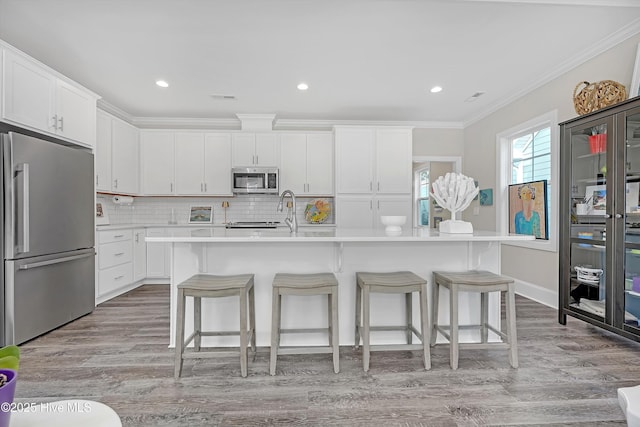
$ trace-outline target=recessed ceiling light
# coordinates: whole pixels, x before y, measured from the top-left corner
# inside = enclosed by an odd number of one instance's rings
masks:
[[[156,85],[163,88],[167,88],[169,85],[166,81],[162,80],[157,80],[156,83]]]
[[[437,93],[442,91],[443,89],[443,88],[439,86],[435,86],[430,89],[431,94],[432,93]]]
[[[297,85],[297,88],[302,91],[303,91],[307,90],[309,86],[306,83],[302,82]]]

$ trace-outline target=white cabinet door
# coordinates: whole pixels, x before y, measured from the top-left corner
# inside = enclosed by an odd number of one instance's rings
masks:
[[[204,192],[209,195],[232,195],[231,188],[231,134],[227,133],[210,133],[205,135],[204,148]]]
[[[151,243],[147,243],[147,277],[152,278],[160,278],[169,277],[169,245],[166,243],[161,243],[153,242]],[[157,229],[147,229],[146,235],[150,237],[157,237],[165,235],[167,229],[159,228]]]
[[[97,111],[97,129],[95,153],[96,183],[96,191],[111,191],[112,179],[112,173],[111,169],[112,165],[111,157],[112,153],[112,121],[111,117],[101,111]]]
[[[67,138],[94,146],[96,137],[96,101],[93,96],[66,82],[58,79],[56,88],[57,116],[57,134]]]
[[[279,173],[280,185],[279,187],[281,191],[288,189],[299,195],[306,193],[307,175],[307,134],[282,134],[280,142],[280,166]]]
[[[136,281],[143,280],[146,276],[147,267],[145,234],[145,229],[133,229],[133,280]]]
[[[333,195],[334,172],[333,171],[333,136],[330,134],[309,134],[307,137],[307,163],[306,180],[307,184],[306,193],[312,195]]]
[[[256,134],[255,139],[255,165],[269,167],[277,167],[278,164],[277,159],[277,135],[272,133],[267,134]]]
[[[373,193],[373,167],[374,143],[375,133],[373,129],[348,128],[336,128],[335,139],[336,137],[337,167],[337,189],[338,193]]]
[[[234,133],[232,136],[232,163],[234,167],[250,167],[255,166],[255,134],[251,133]]]
[[[140,132],[140,137],[143,193],[147,195],[171,195],[174,191],[174,140],[172,132],[158,131],[143,131]]]
[[[374,210],[372,197],[345,196],[347,197],[337,197],[336,216],[336,222],[338,227],[345,228],[369,228],[373,226]]]
[[[402,193],[406,194],[411,193],[412,173],[412,141],[411,130],[405,129],[378,129],[376,132],[376,181],[374,190],[379,193]]]
[[[4,93],[2,113],[5,119],[43,131],[55,133],[57,122],[55,115],[55,102],[56,78],[40,66],[7,49],[4,52],[4,65],[3,69],[4,87]]]
[[[112,190],[118,193],[133,194],[137,194],[139,190],[138,176],[139,174],[139,153],[138,130],[133,126],[118,119],[113,119],[112,128]]]
[[[204,133],[185,133],[175,133],[175,154],[176,176],[176,193],[180,195],[201,195],[204,191],[204,183],[203,179],[204,171],[204,162],[203,158],[204,146]]]

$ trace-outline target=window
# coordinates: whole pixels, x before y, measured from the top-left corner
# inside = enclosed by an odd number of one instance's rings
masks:
[[[498,163],[500,170],[496,194],[497,222],[497,230],[508,234],[509,226],[508,195],[507,190],[509,185],[547,179],[547,213],[549,232],[549,240],[538,240],[534,242],[511,242],[514,245],[552,251],[557,251],[557,223],[558,201],[557,197],[558,173],[557,169],[558,155],[558,138],[557,113],[554,111],[512,128],[497,135],[497,143]]]
[[[416,204],[417,210],[417,226],[424,227],[429,227],[429,193],[430,189],[429,172],[429,168],[419,169],[416,173],[417,187],[417,200]]]

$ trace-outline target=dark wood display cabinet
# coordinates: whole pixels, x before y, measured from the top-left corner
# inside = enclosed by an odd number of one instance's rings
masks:
[[[640,201],[640,96],[590,114],[578,117],[560,124],[560,229],[559,323],[566,324],[567,314],[628,338],[640,341]]]

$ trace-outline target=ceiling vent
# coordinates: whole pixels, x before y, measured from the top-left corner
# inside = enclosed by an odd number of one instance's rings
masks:
[[[236,100],[236,96],[235,95],[227,94],[211,94],[210,96],[215,99],[222,100]]]
[[[485,94],[485,92],[477,92],[475,93],[465,100],[465,102],[473,102],[479,98],[481,96]]]

